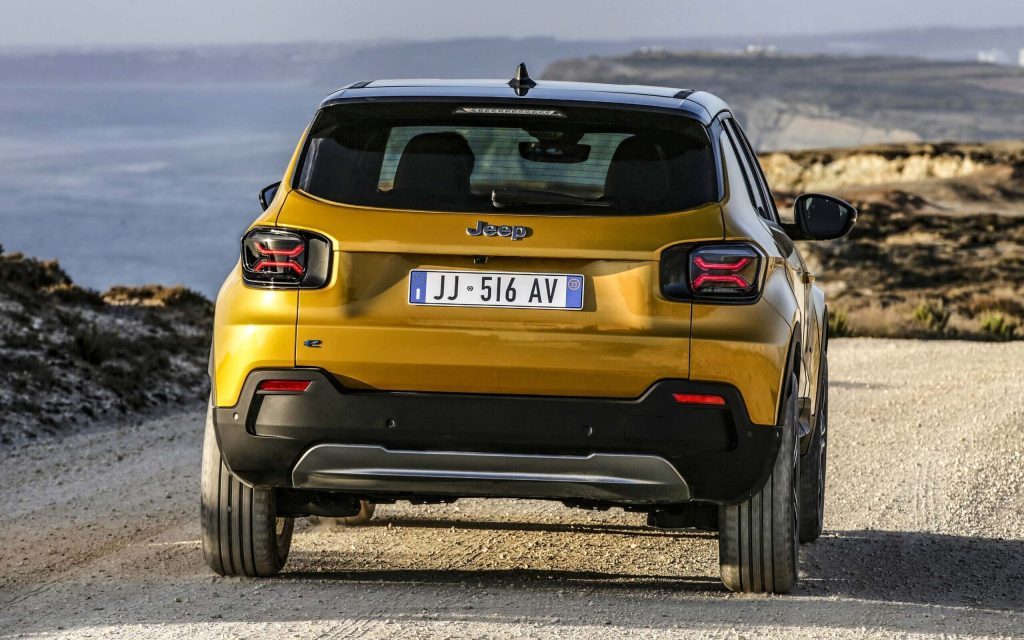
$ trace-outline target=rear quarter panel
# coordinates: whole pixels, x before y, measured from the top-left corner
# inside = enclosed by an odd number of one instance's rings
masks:
[[[295,323],[298,295],[296,290],[279,290],[251,288],[243,284],[240,264],[236,266],[218,295],[214,326],[214,339],[212,357],[215,372],[213,382],[215,406],[231,406],[236,404],[246,377],[252,370],[262,368],[292,368],[295,364]]]
[[[280,367],[289,368],[295,366],[295,328],[298,294],[293,290],[276,290],[246,287],[242,279],[240,262],[236,264],[220,289],[216,303],[211,361],[213,399],[215,406],[231,406],[236,403],[247,375],[254,369]],[[267,208],[250,226],[273,226],[291,193],[290,182],[303,145],[304,133],[287,166],[279,189]]]
[[[722,206],[725,240],[754,242],[765,255],[763,294],[757,302],[747,305],[733,305],[698,303],[693,305],[690,378],[696,380],[730,383],[737,387],[743,395],[752,422],[764,425],[777,424],[785,372],[795,328],[799,322],[799,309],[783,256],[779,252],[771,232],[741,190],[745,188],[738,161],[727,143],[722,148],[726,190]]]

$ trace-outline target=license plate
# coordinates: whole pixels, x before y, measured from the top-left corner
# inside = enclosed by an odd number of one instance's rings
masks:
[[[464,306],[581,310],[583,302],[584,277],[580,275],[531,273],[422,270],[412,270],[410,274],[409,303],[416,305]]]

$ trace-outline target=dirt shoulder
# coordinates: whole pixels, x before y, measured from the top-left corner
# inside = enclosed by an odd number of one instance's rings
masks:
[[[832,344],[831,438],[825,538],[801,550],[803,573],[799,593],[788,597],[747,597],[727,594],[718,582],[716,540],[704,534],[647,529],[637,514],[584,512],[540,502],[466,501],[447,507],[382,506],[371,526],[342,530],[302,527],[295,539],[291,560],[282,578],[260,581],[216,578],[203,566],[198,539],[198,474],[203,408],[201,401],[185,412],[12,449],[0,468],[0,524],[6,539],[0,550],[0,637],[120,638],[293,637],[562,637],[738,637],[827,638],[969,636],[1008,637],[1024,635],[1024,380],[1012,374],[1024,357],[1023,343],[924,342],[840,339]]]

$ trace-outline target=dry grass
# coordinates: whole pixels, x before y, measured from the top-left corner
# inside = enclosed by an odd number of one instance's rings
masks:
[[[932,339],[1008,340],[1019,339],[1020,318],[995,311],[969,314],[939,306],[932,300],[922,300],[916,304],[905,302],[887,305],[869,303],[852,310],[841,308],[833,311],[830,323],[831,335],[835,337],[862,337]]]
[[[131,287],[121,286],[112,287],[102,295],[103,302],[110,305],[118,305],[156,307],[174,307],[189,306],[210,307],[210,301],[201,295],[183,286],[144,285]]]

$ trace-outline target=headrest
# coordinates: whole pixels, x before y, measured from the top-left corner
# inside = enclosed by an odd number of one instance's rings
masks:
[[[470,179],[475,163],[475,157],[466,139],[456,132],[438,132],[417,135],[410,139],[402,153],[396,170],[393,187],[393,192],[412,191],[425,191],[469,196],[470,192]]]
[[[604,196],[611,200],[624,203],[637,202],[658,202],[669,195],[671,184],[668,163],[660,146],[654,141],[637,136],[633,136],[622,141],[616,150],[610,163],[606,180]]]

